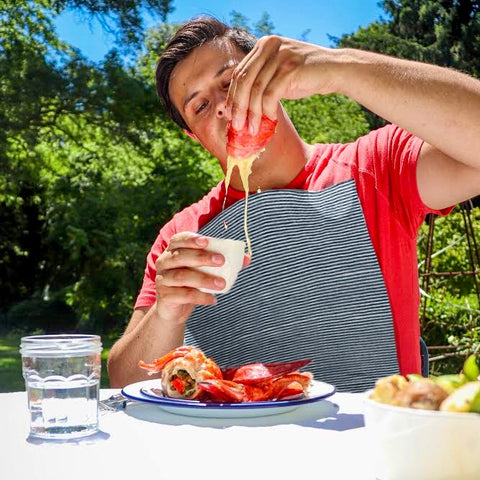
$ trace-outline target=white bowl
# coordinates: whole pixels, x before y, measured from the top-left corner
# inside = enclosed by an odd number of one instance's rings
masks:
[[[197,269],[212,275],[224,278],[226,284],[223,290],[218,290],[202,288],[198,289],[203,292],[216,294],[227,293],[233,285],[242,267],[245,253],[246,242],[229,239],[209,238],[209,242],[205,250],[220,253],[225,257],[225,261],[223,265],[219,266],[207,266],[197,267]]]
[[[376,478],[382,480],[480,480],[480,413],[459,413],[423,410],[386,405],[367,398],[365,402],[365,421],[376,467]]]

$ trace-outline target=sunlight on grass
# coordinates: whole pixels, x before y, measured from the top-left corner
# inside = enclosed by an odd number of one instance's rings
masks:
[[[0,355],[3,355],[3,352],[7,352],[9,354],[15,354],[19,352],[19,349],[20,348],[7,345],[0,345]]]
[[[19,367],[21,366],[21,362],[20,359],[12,358],[10,357],[6,357],[8,358],[0,358],[0,368],[4,368]]]

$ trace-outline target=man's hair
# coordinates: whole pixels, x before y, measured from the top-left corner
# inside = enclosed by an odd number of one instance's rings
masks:
[[[257,40],[254,35],[242,29],[231,27],[210,16],[202,16],[192,20],[181,26],[170,40],[161,55],[156,67],[156,83],[157,93],[166,112],[181,128],[191,131],[187,124],[171,100],[169,93],[169,83],[172,72],[176,65],[185,58],[196,48],[211,40],[225,38],[234,46],[246,54],[252,50]]]

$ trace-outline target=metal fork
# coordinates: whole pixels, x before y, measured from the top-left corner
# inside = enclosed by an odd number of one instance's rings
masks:
[[[125,409],[129,400],[120,393],[115,394],[104,400],[99,401],[99,409],[101,413],[111,413],[119,411]]]

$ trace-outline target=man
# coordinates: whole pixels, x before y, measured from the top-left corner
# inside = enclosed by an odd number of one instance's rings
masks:
[[[163,227],[149,255],[142,289],[126,332],[111,350],[108,369],[113,387],[147,378],[137,365],[139,359],[149,361],[186,342],[201,347],[221,365],[306,358],[314,359],[309,367],[319,379],[353,391],[369,388],[377,377],[398,372],[405,374],[420,371],[418,306],[419,300],[416,260],[416,233],[427,212],[447,213],[452,205],[480,194],[480,82],[456,71],[352,49],[329,49],[273,35],[256,40],[244,32],[231,29],[213,18],[203,17],[183,25],[166,48],[157,66],[157,89],[167,111],[179,125],[211,152],[226,171],[226,131],[229,120],[237,130],[246,123],[253,134],[257,132],[262,114],[278,121],[275,136],[254,164],[248,183],[253,194],[249,201],[249,226],[254,252],[249,266],[242,270],[231,293],[217,296],[201,292],[198,287],[222,289],[224,280],[195,271],[194,266],[223,264],[223,257],[206,251],[209,235],[242,239],[243,194],[239,177],[234,175],[227,193],[222,182],[197,203],[182,211]],[[309,145],[301,140],[280,103],[280,98],[295,99],[329,93],[343,93],[392,123],[347,145]]]

